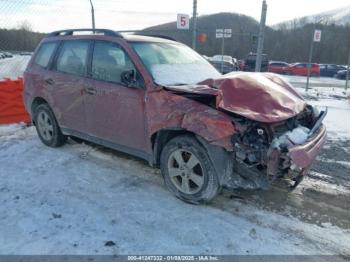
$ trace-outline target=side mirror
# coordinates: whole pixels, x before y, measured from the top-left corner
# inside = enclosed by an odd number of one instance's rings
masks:
[[[137,80],[136,79],[136,71],[133,69],[129,70],[127,70],[122,72],[121,75],[121,82],[127,86],[128,87],[136,87]]]

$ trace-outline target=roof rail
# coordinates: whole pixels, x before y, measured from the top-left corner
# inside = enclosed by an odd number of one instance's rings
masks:
[[[68,29],[64,30],[61,30],[52,32],[47,35],[47,37],[51,37],[69,35],[73,35],[74,32],[90,32],[94,33],[103,34],[106,36],[113,36],[123,38],[123,36],[119,33],[109,29]]]

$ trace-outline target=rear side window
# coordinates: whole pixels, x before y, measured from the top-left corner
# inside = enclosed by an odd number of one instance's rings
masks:
[[[87,56],[89,48],[90,42],[88,41],[66,41],[63,45],[58,58],[56,67],[57,71],[63,72],[75,75],[81,76],[85,76],[87,71]]]
[[[43,43],[40,47],[37,53],[35,58],[34,63],[43,67],[47,67],[54,52],[58,44],[57,42],[46,42],[48,43]]]

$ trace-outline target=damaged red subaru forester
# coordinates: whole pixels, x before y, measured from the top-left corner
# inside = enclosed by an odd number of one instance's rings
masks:
[[[322,122],[326,114],[308,105],[291,85],[275,74],[240,73],[233,75],[222,75],[197,53],[185,45],[167,39],[133,35],[124,35],[107,29],[97,29],[93,32],[89,29],[55,31],[46,36],[36,50],[24,74],[24,97],[26,108],[31,115],[39,137],[44,144],[53,147],[63,146],[68,136],[86,140],[145,159],[150,165],[160,167],[167,187],[180,199],[193,203],[202,203],[210,201],[219,193],[221,188],[267,189],[277,179],[290,179],[292,187],[298,185],[319,153],[326,139],[326,130]]]

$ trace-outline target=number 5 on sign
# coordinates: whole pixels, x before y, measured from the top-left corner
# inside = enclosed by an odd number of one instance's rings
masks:
[[[178,14],[177,17],[177,29],[189,29],[189,15],[185,14]]]
[[[322,34],[321,30],[315,30],[314,33],[314,42],[320,42],[321,40],[321,32]]]

